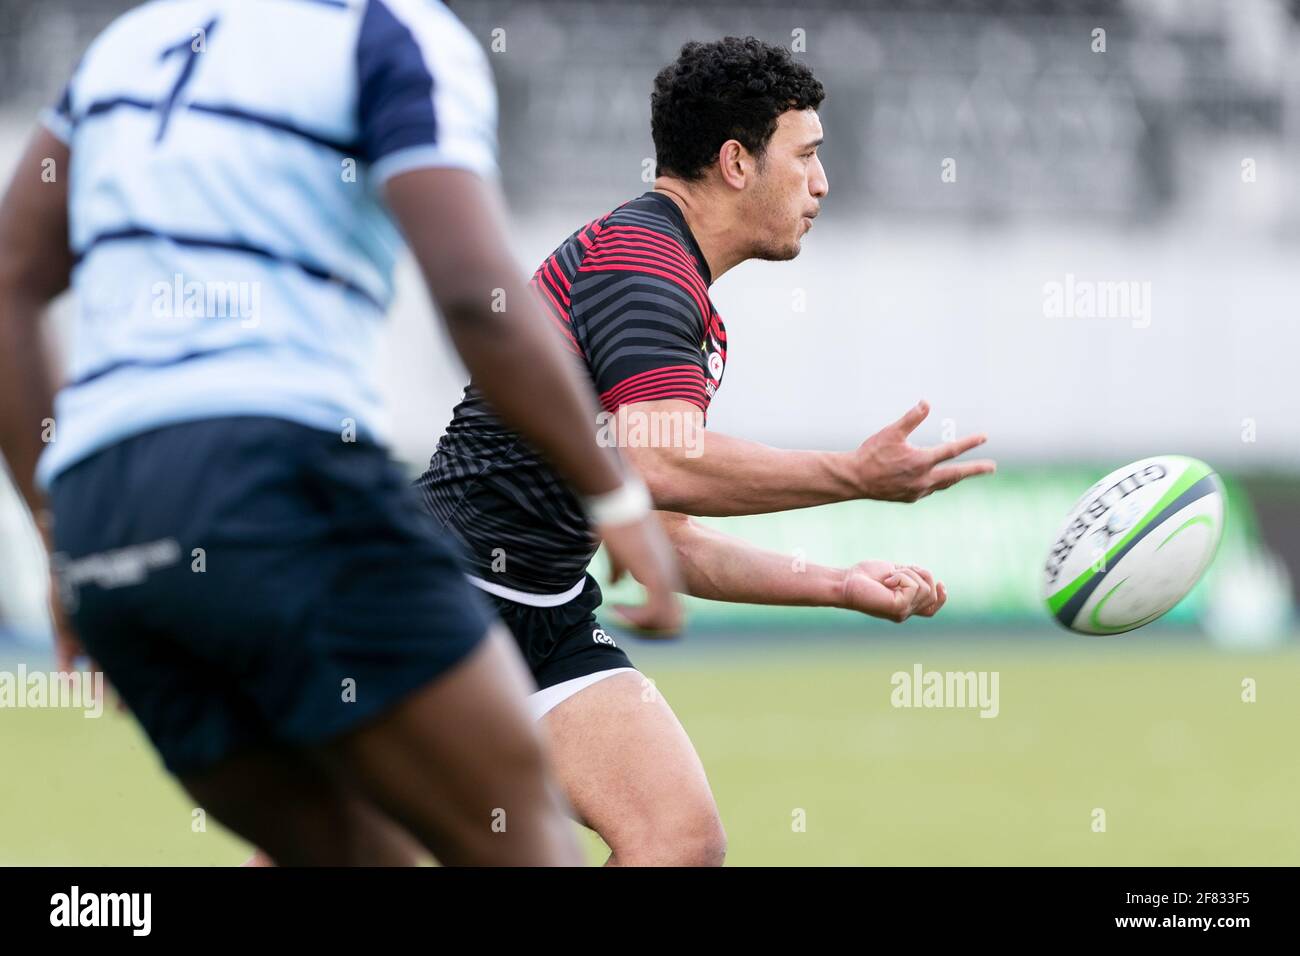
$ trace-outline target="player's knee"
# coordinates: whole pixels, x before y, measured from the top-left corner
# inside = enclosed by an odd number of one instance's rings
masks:
[[[727,848],[727,836],[717,813],[715,809],[710,814],[700,814],[692,823],[684,837],[680,865],[702,867],[715,867],[722,866],[725,860]]]
[[[722,866],[727,850],[727,837],[713,801],[702,801],[694,806],[680,808],[673,813],[656,815],[644,830],[612,846],[619,865],[656,865],[705,867]]]

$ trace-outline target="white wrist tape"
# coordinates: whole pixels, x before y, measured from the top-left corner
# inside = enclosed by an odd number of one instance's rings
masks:
[[[585,503],[589,518],[593,525],[620,525],[633,523],[646,517],[652,509],[652,498],[645,486],[638,478],[628,476],[619,488],[604,494],[586,498]]]

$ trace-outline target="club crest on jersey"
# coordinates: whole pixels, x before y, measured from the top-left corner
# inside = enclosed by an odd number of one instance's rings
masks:
[[[716,381],[721,379],[724,368],[724,361],[721,355],[718,351],[714,351],[709,354],[707,361],[710,376]]]
[[[701,351],[706,353],[706,365],[708,373],[708,379],[705,383],[707,393],[712,398],[718,387],[724,371],[725,363],[720,346],[716,338],[711,335],[701,344]]]

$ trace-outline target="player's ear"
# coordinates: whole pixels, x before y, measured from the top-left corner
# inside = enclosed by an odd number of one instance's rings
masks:
[[[756,165],[752,156],[746,148],[736,140],[730,139],[723,144],[719,151],[718,164],[720,174],[725,184],[735,189],[743,189],[752,177]]]

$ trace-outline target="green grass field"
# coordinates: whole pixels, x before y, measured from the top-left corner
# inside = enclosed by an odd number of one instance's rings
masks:
[[[1045,635],[1010,643],[974,635],[940,640],[805,644],[807,637],[745,645],[714,638],[690,648],[633,646],[632,655],[674,706],[703,756],[730,838],[731,865],[907,864],[1300,865],[1300,830],[1294,819],[1300,796],[1300,648],[1244,655],[1215,651],[1197,637],[1084,641]],[[76,710],[1,710],[0,864],[232,865],[244,859],[248,848],[210,821],[206,832],[192,832],[192,803],[165,775],[129,717],[86,719]],[[1000,714],[984,720],[973,710],[894,709],[889,675],[919,662],[933,670],[997,670],[1000,675]],[[1241,701],[1245,677],[1256,681],[1257,702]],[[1093,832],[1093,808],[1106,811],[1106,832]],[[593,862],[604,858],[600,840],[587,834]],[[807,824],[796,833],[798,810]]]

